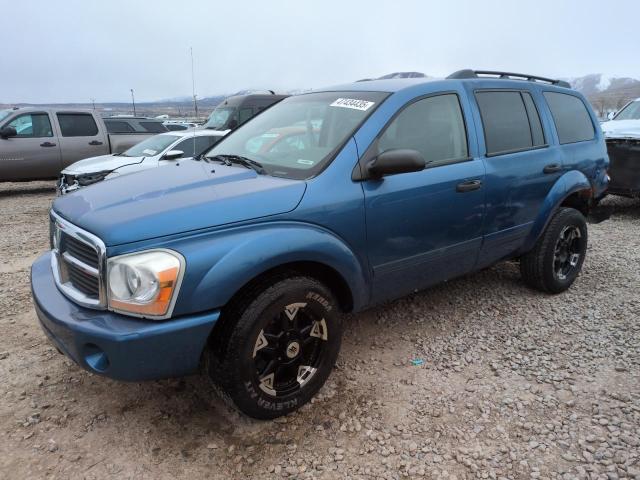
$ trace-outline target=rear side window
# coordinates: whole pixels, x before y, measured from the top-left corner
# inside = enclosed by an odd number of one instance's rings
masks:
[[[481,116],[484,130],[487,155],[492,155],[524,150],[544,145],[544,137],[540,120],[537,110],[529,93],[516,91],[480,91],[475,93]]]
[[[378,141],[378,148],[380,153],[393,149],[411,149],[419,151],[427,162],[440,162],[445,163],[458,160],[462,160],[468,158],[466,131],[463,116],[457,95],[453,94],[444,94],[418,100],[405,108],[388,126]]]
[[[71,113],[72,114],[62,113],[58,113],[57,116],[61,131],[62,137],[71,137],[94,136],[98,134],[98,128],[96,122],[91,114]]]
[[[544,96],[551,111],[558,135],[560,144],[566,144],[590,140],[594,138],[595,132],[591,118],[582,100],[572,95],[554,92],[544,92]]]
[[[168,129],[160,122],[149,122],[141,121],[140,126],[144,128],[147,132],[156,133],[160,133],[168,131]]]
[[[134,128],[127,122],[121,121],[105,120],[105,124],[107,128],[108,133],[126,133],[135,132]]]

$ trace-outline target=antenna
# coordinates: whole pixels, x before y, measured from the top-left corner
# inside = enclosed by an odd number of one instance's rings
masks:
[[[197,123],[198,120],[198,114],[197,99],[195,91],[195,80],[194,69],[193,48],[190,46],[191,65],[192,81],[192,91],[195,113],[195,117]],[[197,156],[196,155],[196,130],[194,126],[193,131],[193,157]]]

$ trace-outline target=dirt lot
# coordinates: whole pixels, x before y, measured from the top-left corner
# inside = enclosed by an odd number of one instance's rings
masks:
[[[29,293],[29,264],[47,248],[47,212],[54,195],[53,184],[0,184],[0,448],[0,477],[5,478],[349,478],[603,478],[640,478],[640,202],[621,199],[606,200],[616,208],[612,220],[590,227],[590,250],[581,277],[568,293],[550,297],[528,290],[520,282],[516,264],[508,263],[348,318],[342,355],[327,387],[303,410],[276,422],[256,422],[235,414],[216,398],[203,377],[127,385],[85,373],[51,347],[37,324]]]

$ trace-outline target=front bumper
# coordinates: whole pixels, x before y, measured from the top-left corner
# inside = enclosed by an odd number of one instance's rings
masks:
[[[142,320],[106,311],[92,310],[75,304],[62,295],[55,285],[51,266],[50,251],[37,259],[31,270],[31,286],[36,312],[42,328],[54,345],[77,364],[88,371],[119,380],[136,381],[182,376],[197,371],[202,353],[212,329],[220,315],[219,311],[161,321]]]

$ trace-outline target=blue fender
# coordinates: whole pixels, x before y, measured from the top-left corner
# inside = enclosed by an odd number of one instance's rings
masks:
[[[577,170],[571,170],[560,177],[553,186],[547,195],[537,216],[526,240],[523,245],[521,251],[526,252],[532,249],[540,236],[544,231],[554,212],[566,198],[577,191],[589,189],[590,190],[592,186],[586,176],[581,172]]]
[[[184,242],[179,240],[170,246],[184,255],[187,264],[186,273],[173,316],[210,310],[222,307],[247,283],[268,270],[293,262],[316,262],[331,268],[341,275],[351,291],[355,310],[367,304],[369,299],[368,274],[365,265],[348,245],[332,232],[312,224],[281,221],[240,227],[189,238]]]

